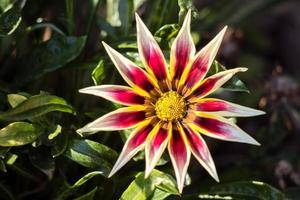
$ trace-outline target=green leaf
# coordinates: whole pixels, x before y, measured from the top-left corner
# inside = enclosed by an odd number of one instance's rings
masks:
[[[0,170],[4,172],[8,172],[7,171],[5,164],[3,160],[0,160]]]
[[[157,170],[153,170],[153,171],[147,179],[144,178],[144,173],[139,173],[137,174],[135,179],[128,187],[124,192],[121,197],[120,199],[122,200],[133,199],[137,199],[141,200],[148,199],[151,197],[155,197],[154,199],[160,196],[167,196],[172,194],[175,195],[179,195],[179,194],[176,187],[176,183],[174,179],[169,175],[164,173]],[[163,193],[168,193],[164,195],[163,194]],[[157,189],[161,191],[156,191]]]
[[[184,20],[185,16],[187,13],[189,9],[194,9],[193,0],[178,0],[178,5],[180,9],[178,16],[179,18],[179,24],[182,24]]]
[[[12,34],[16,29],[19,25],[22,19],[21,13],[20,9],[14,6],[13,6],[0,15],[0,37],[6,36]]]
[[[243,92],[250,93],[249,89],[245,86],[244,82],[241,81],[238,77],[234,76],[231,80],[226,83],[222,88],[225,90],[239,92]]]
[[[18,157],[18,155],[10,153],[9,152],[5,158],[5,163],[8,165],[13,165],[17,159]]]
[[[93,200],[96,192],[97,192],[98,187],[95,187],[94,189],[87,193],[81,196],[74,199],[75,200]]]
[[[222,197],[227,197],[233,199],[254,200],[287,200],[287,199],[284,194],[277,189],[265,183],[256,181],[244,181],[242,182],[238,182],[226,184],[218,185],[211,188],[210,189],[207,193],[200,194],[199,197],[201,199],[216,199]]]
[[[1,13],[9,7],[9,4],[10,6],[12,2],[10,1],[12,0],[1,0],[0,3],[0,13]]]
[[[41,129],[36,126],[32,124],[25,122],[14,122],[5,127],[0,130],[0,146],[6,146],[4,147],[15,146],[19,146],[27,144],[32,142],[36,140],[39,136],[41,132],[40,130]]]
[[[120,20],[122,25],[122,30],[123,30],[125,35],[128,35],[129,31],[131,27],[134,11],[134,4],[133,0],[119,0],[119,3],[118,12],[120,16]]]
[[[162,26],[159,30],[158,29],[154,35],[157,37],[163,38],[169,40],[170,40],[170,39],[175,37],[179,30],[179,28],[177,24],[169,24]]]
[[[63,154],[67,148],[68,146],[68,135],[66,134],[62,134],[60,135],[55,139],[53,148],[51,150],[51,154],[53,158],[55,158]]]
[[[100,60],[98,64],[94,70],[92,72],[92,78],[95,85],[99,85],[103,80],[105,77],[105,71],[104,60]]]
[[[118,10],[120,0],[106,0],[107,10],[107,14],[106,18],[109,23],[113,26],[116,27],[121,26],[121,22],[120,17]]]
[[[27,97],[24,96],[19,94],[8,94],[7,97],[8,102],[12,108],[16,107],[18,105],[28,99],[27,98]]]
[[[111,169],[117,157],[117,153],[115,151],[104,145],[90,140],[84,139],[75,139],[69,143],[69,145],[65,153],[66,156],[72,160],[86,167],[99,169],[103,174],[105,176],[107,176]]]
[[[223,86],[221,87],[225,90],[239,92],[243,92],[250,93],[249,89],[246,86],[238,77],[239,76],[235,75]],[[222,65],[222,64],[215,60],[212,65],[208,73],[208,76],[219,72],[227,70],[225,66]]]
[[[48,135],[48,139],[51,140],[58,136],[61,132],[62,128],[61,125],[57,124],[55,130]]]
[[[29,98],[25,101],[24,101],[17,106],[5,112],[1,113],[0,114],[0,119],[3,120],[9,121],[16,120],[23,120],[37,117],[41,116],[50,112],[56,111],[70,113],[75,114],[75,112],[73,108],[63,99],[59,97],[52,95],[47,94],[45,93],[41,93],[43,94],[36,95]]]
[[[0,159],[4,159],[5,158],[7,153],[8,153],[11,148],[12,147],[0,147]]]
[[[26,71],[21,72],[20,76],[16,80],[17,84],[23,84],[28,82],[45,74],[56,70],[62,67],[66,64],[75,59],[81,52],[86,42],[86,36],[79,37],[75,37],[71,36],[65,37],[61,35],[55,35],[49,40],[40,44],[31,51],[29,55],[24,56],[21,60],[23,67]]]
[[[71,185],[68,185],[66,190],[61,193],[55,198],[53,199],[58,200],[62,200],[66,199],[71,195],[77,191],[80,187],[92,178],[98,175],[102,175],[102,172],[100,171],[94,171],[87,174],[78,180],[77,182],[70,186]]]

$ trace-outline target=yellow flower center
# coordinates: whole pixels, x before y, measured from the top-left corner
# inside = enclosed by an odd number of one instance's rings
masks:
[[[156,101],[155,108],[156,114],[161,120],[166,121],[180,120],[181,119],[185,116],[186,111],[186,107],[185,102],[182,96],[180,96],[177,92],[173,91],[170,91],[165,93]]]

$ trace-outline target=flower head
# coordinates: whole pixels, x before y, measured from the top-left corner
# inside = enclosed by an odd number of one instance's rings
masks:
[[[136,14],[138,48],[145,70],[138,66],[103,42],[104,47],[123,78],[131,87],[115,85],[104,85],[88,87],[80,90],[80,92],[96,95],[117,103],[127,106],[116,110],[101,117],[81,128],[78,132],[112,131],[133,128],[133,131],[127,140],[120,155],[109,176],[113,175],[133,157],[138,152],[145,148],[146,171],[145,176],[149,175],[167,147],[173,165],[180,193],[184,185],[184,181],[191,155],[191,153],[217,182],[219,180],[214,163],[208,148],[201,134],[218,139],[259,145],[258,142],[225,117],[242,117],[260,115],[264,112],[218,99],[212,98],[207,98],[207,96],[217,90],[237,72],[244,72],[248,68],[236,68],[224,71],[205,78],[218,50],[227,27],[221,30],[214,39],[196,54],[190,31],[191,11],[189,11],[185,19],[182,27],[172,45],[170,63],[167,63],[160,48],[150,32],[140,18]]]

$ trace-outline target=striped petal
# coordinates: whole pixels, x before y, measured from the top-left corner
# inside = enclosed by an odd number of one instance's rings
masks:
[[[136,93],[136,92],[129,87],[124,86],[112,85],[102,85],[100,86],[94,86],[81,89],[81,90],[78,91],[82,93],[90,94],[101,97],[113,102],[124,105],[139,105],[144,104],[145,98]]]
[[[215,165],[209,150],[204,140],[198,132],[194,130],[190,127],[186,125],[185,127],[184,125],[184,130],[188,143],[190,149],[192,153],[199,162],[208,172],[218,183],[219,181],[219,180],[215,166]]]
[[[171,124],[162,124],[160,121],[155,127],[149,135],[146,142],[145,151],[146,167],[145,174],[145,178],[147,178],[150,174],[159,160],[165,149],[167,145],[169,140],[169,136],[171,135],[171,131],[172,127]]]
[[[137,128],[134,131],[129,137],[126,142],[119,157],[111,171],[109,175],[110,178],[113,174],[114,174],[122,167],[137,153],[144,148],[144,145],[147,137],[152,130],[154,126],[151,122],[150,124],[151,120],[147,120]]]
[[[145,66],[148,72],[155,78],[159,81],[166,81],[168,77],[168,71],[164,56],[159,46],[150,32],[137,14],[136,15],[137,39],[139,53],[141,57],[141,59]]]
[[[186,16],[182,26],[178,34],[171,47],[170,68],[171,79],[174,83],[176,87],[184,70],[187,66],[191,58],[194,56],[195,52],[195,46],[190,33],[191,14],[191,10],[189,10]]]
[[[189,115],[191,116],[187,117],[193,121],[187,124],[196,130],[210,137],[212,137],[218,139],[227,141],[231,141],[256,145],[260,145],[258,142],[245,132],[242,130],[236,125],[227,119],[224,118],[219,116],[200,112],[197,112],[193,113],[189,113]]]
[[[178,189],[181,194],[184,186],[185,177],[187,172],[187,170],[190,160],[190,157],[191,153],[187,145],[187,142],[184,133],[181,128],[177,127],[173,129],[171,138],[170,139],[168,147],[169,153],[175,173]]]
[[[203,48],[195,55],[190,66],[186,68],[181,78],[180,83],[180,88],[183,86],[187,88],[192,92],[195,88],[197,88],[207,73],[211,65],[214,60],[222,41],[224,35],[227,28],[227,26],[225,26],[217,35],[213,40],[212,40]]]
[[[188,94],[191,94],[191,99],[188,100],[191,102],[197,102],[199,99],[204,97],[212,93],[218,89],[231,78],[232,78],[233,75],[239,72],[243,72],[247,71],[247,68],[236,68],[228,70],[227,70],[213,75],[203,80],[198,87],[193,90],[187,90],[187,93],[186,91],[185,96],[188,96]],[[192,94],[190,93],[193,92]]]
[[[104,42],[102,42],[107,52],[114,64],[125,81],[137,91],[143,95],[148,96],[149,96],[148,92],[155,90],[155,82],[147,73],[131,61],[116,51]]]
[[[205,112],[221,116],[228,117],[247,117],[260,115],[265,114],[265,112],[247,107],[236,104],[222,100],[213,98],[204,98],[202,99],[201,99],[195,104],[191,106],[192,109],[198,111]]]
[[[104,131],[108,131],[121,130],[131,128],[137,126],[138,124],[146,119],[146,115],[145,108],[144,106],[131,106],[133,107],[128,107],[120,108],[103,116],[88,124],[82,128],[76,131],[80,134],[80,133],[89,132]]]

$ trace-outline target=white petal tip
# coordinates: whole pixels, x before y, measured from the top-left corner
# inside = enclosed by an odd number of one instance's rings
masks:
[[[135,15],[136,22],[140,22],[141,20],[138,14],[136,12]]]
[[[176,187],[178,187],[178,191],[181,195],[183,191],[183,185],[179,185]]]
[[[152,172],[146,169],[145,172],[144,178],[147,179],[150,175],[151,173]]]
[[[248,68],[247,68],[241,67],[243,68],[239,68],[240,73],[241,72],[245,72],[248,71]]]
[[[112,169],[112,170],[109,174],[107,178],[111,178],[115,173],[116,171]]]
[[[253,138],[251,137],[248,139],[249,140],[244,142],[252,145],[254,145],[258,146],[262,145]]]
[[[88,92],[88,88],[81,88],[83,89],[79,89],[78,92],[81,93],[87,93]]]

